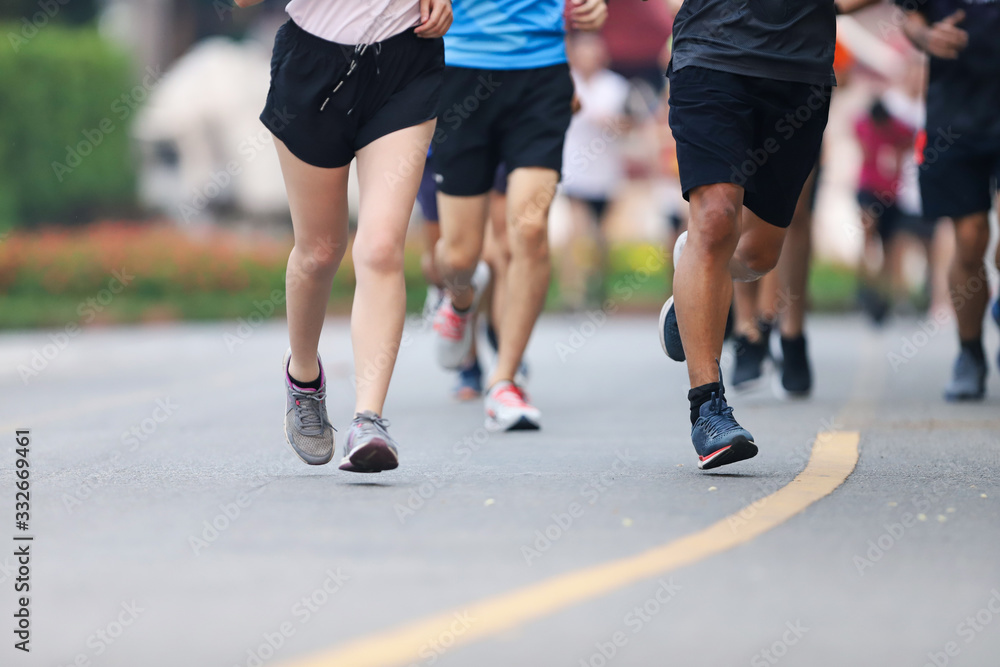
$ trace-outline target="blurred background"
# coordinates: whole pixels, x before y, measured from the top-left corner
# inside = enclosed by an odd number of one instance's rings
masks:
[[[223,0],[3,0],[0,11],[0,199],[0,328],[245,317],[256,301],[282,289],[291,231],[282,180],[270,137],[257,118],[267,92],[271,41],[285,17],[282,0],[269,0],[249,10],[238,10]],[[835,94],[816,195],[810,306],[815,310],[869,309],[875,321],[946,306],[943,272],[950,254],[950,229],[920,218],[913,145],[919,141],[925,61],[905,41],[896,9],[885,5],[841,21],[837,67],[840,84]],[[570,55],[579,81],[595,81],[568,139],[564,190],[553,208],[551,230],[556,267],[548,308],[578,310],[599,305],[608,288],[646,266],[652,249],[666,256],[687,215],[678,185],[664,89],[672,17],[667,3],[616,0],[600,37],[570,37]],[[859,173],[866,151],[898,185],[903,231],[884,243],[863,220],[857,199]],[[669,261],[663,261],[638,283],[624,308],[656,310],[670,289]],[[407,263],[410,308],[418,311],[424,295],[419,211],[414,212]],[[353,289],[350,256],[337,277],[330,312],[346,312]],[[116,272],[133,275],[120,297],[88,305]],[[902,127],[889,144],[858,127],[885,122]],[[598,168],[575,173],[573,156],[599,153]],[[878,284],[879,304],[873,308],[867,286]]]

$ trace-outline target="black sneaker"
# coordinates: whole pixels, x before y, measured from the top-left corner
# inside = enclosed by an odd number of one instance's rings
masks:
[[[981,360],[968,351],[963,349],[955,362],[952,379],[945,391],[945,400],[952,401],[981,400],[985,397],[987,369],[985,358]]]
[[[768,334],[762,332],[757,341],[752,341],[747,337],[741,334],[734,337],[734,346],[735,360],[732,377],[732,384],[735,389],[743,390],[751,388],[762,376],[764,363],[769,356]]]
[[[781,337],[782,358],[781,371],[781,382],[782,388],[790,397],[805,397],[810,394],[812,385],[812,375],[807,353],[806,338],[801,335],[795,338],[790,338]]]
[[[714,393],[709,401],[701,405],[699,417],[693,425],[691,433],[692,442],[699,457],[698,468],[706,470],[752,458],[759,452],[754,442],[753,436],[736,421],[733,415],[733,408],[729,407],[725,399],[721,368],[719,374],[719,393]]]

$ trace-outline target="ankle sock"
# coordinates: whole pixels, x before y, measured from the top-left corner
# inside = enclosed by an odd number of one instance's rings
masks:
[[[690,404],[690,418],[692,425],[695,423],[700,415],[700,407],[711,399],[713,394],[719,393],[721,385],[717,382],[703,385],[690,389],[688,393],[688,397]]]
[[[983,363],[985,362],[985,354],[981,337],[973,339],[960,341],[961,349],[970,353],[978,362]]]
[[[313,380],[309,382],[303,382],[293,377],[289,372],[288,376],[292,384],[301,389],[306,389],[319,390],[322,385],[321,381],[322,373]]]

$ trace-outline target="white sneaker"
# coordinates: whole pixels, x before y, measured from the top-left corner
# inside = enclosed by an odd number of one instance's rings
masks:
[[[435,314],[433,327],[437,335],[437,356],[439,364],[445,369],[458,370],[470,356],[475,332],[471,322],[476,311],[481,297],[490,279],[490,270],[487,263],[480,261],[472,277],[473,301],[469,309],[462,313],[456,312],[449,297],[443,298]]]
[[[522,389],[510,381],[500,381],[490,388],[485,399],[486,428],[491,431],[534,430],[540,429],[540,411],[528,403],[528,397]]]

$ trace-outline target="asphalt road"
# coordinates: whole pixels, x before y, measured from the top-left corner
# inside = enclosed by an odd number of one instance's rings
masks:
[[[283,441],[280,362],[286,339],[281,321],[239,330],[236,323],[88,330],[57,345],[49,331],[0,335],[1,540],[13,546],[15,428],[31,429],[31,654],[14,651],[14,546],[0,549],[0,662],[4,665],[190,666],[293,665],[365,635],[392,644],[388,630],[442,611],[457,610],[455,621],[407,664],[465,666],[854,665],[995,667],[1000,661],[1000,393],[995,366],[986,403],[950,406],[940,399],[955,347],[951,330],[921,334],[918,320],[898,321],[878,333],[856,318],[814,317],[809,330],[817,384],[809,401],[779,401],[767,389],[731,397],[738,418],[754,433],[762,453],[750,461],[707,473],[697,471],[688,432],[684,369],[661,356],[653,318],[614,317],[595,327],[582,315],[545,317],[532,342],[530,392],[543,413],[543,432],[488,435],[479,404],[456,404],[449,396],[452,378],[434,366],[430,335],[411,322],[386,411],[401,447],[401,469],[371,477],[300,464]],[[728,517],[753,517],[755,502],[790,483],[803,469],[820,431],[860,432],[860,461],[842,486],[786,521],[743,544],[658,576],[630,583],[497,632],[461,643],[479,619],[461,616],[477,601],[673,542]],[[347,322],[331,319],[321,345],[330,381],[330,417],[343,434],[352,412]],[[989,330],[990,358],[996,357],[997,334]],[[35,374],[21,376],[35,355]]]

